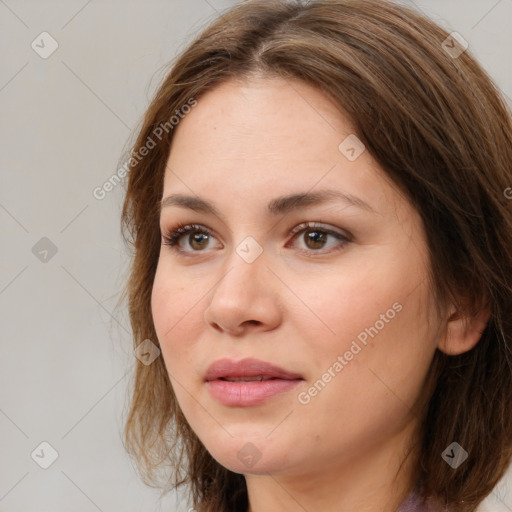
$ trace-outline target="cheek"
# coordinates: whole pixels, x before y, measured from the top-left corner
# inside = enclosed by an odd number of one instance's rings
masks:
[[[207,292],[212,286],[213,277],[207,275],[191,277],[170,264],[164,256],[159,262],[153,284],[151,306],[155,329],[161,349],[163,359],[171,381],[172,386],[182,409],[190,414],[197,405],[194,400],[189,404],[190,397],[189,393],[195,393],[203,378],[202,373],[203,369],[202,362],[208,359],[208,352],[209,346],[204,346],[205,334],[205,325],[204,313],[207,303]]]
[[[309,294],[306,301],[329,329],[328,335],[315,334],[304,317],[299,320],[302,324],[302,331],[311,335],[302,337],[303,351],[307,354],[315,373],[309,376],[314,380],[320,377],[342,357],[342,370],[335,374],[343,375],[332,388],[338,388],[338,392],[364,396],[361,385],[376,386],[373,392],[369,392],[368,399],[376,403],[382,399],[388,399],[387,394],[394,392],[408,402],[414,401],[436,349],[435,320],[428,315],[433,306],[425,277],[426,268],[417,260],[403,257],[401,259],[380,260],[379,265],[367,266],[337,279],[326,282],[323,293]]]
[[[427,291],[420,286],[416,291],[408,296],[399,290],[381,294],[378,301],[338,312],[336,327],[337,336],[332,336],[332,343],[316,337],[316,346],[305,347],[306,358],[312,365],[308,386],[300,397],[301,427],[306,431],[317,431],[320,424],[327,439],[335,439],[338,432],[343,431],[347,440],[358,440],[360,450],[387,435],[393,435],[406,424],[413,408],[422,397],[422,390],[435,349],[434,337],[431,330],[424,327],[426,321],[418,315],[426,313],[422,306]],[[335,317],[333,312],[332,320],[334,326]]]
[[[182,342],[190,337],[191,333],[195,330],[193,321],[197,316],[197,310],[194,312],[194,304],[199,307],[195,298],[186,292],[186,285],[169,272],[165,272],[165,267],[159,264],[155,277],[152,290],[151,305],[153,320],[157,336],[160,343],[165,363],[169,370],[176,370],[182,363],[182,359],[186,357],[191,344]],[[172,353],[172,358],[168,356]]]
[[[295,279],[294,293],[303,300],[292,308],[293,323],[300,325],[300,332],[309,333],[302,339],[311,345],[318,344],[324,349],[337,350],[349,349],[350,341],[359,337],[361,342],[373,339],[367,330],[375,331],[372,327],[377,323],[377,331],[384,331],[401,314],[396,311],[402,307],[403,298],[410,292],[409,284],[414,279],[408,279],[396,272],[396,264],[390,268],[382,265],[361,265],[355,268],[338,270],[335,274],[310,279],[300,278]]]

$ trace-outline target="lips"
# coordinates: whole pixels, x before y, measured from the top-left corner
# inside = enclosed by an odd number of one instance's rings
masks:
[[[303,380],[300,375],[263,361],[251,358],[246,358],[239,361],[235,361],[228,359],[220,359],[211,364],[208,368],[205,377],[205,381],[222,380],[233,382],[263,381],[272,379],[289,380]]]
[[[273,398],[293,390],[304,380],[302,376],[266,362],[251,358],[247,358],[240,361],[235,361],[227,359],[221,359],[213,363],[208,369],[205,376],[205,383],[212,397],[223,405],[231,407],[246,407],[262,405]]]

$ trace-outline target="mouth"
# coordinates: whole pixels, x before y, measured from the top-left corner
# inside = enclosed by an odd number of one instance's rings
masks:
[[[247,358],[237,361],[224,358],[216,361],[209,366],[204,377],[205,381],[222,380],[233,382],[262,381],[274,379],[287,380],[295,380],[302,379],[301,375],[284,369],[271,363],[252,358]]]
[[[302,376],[269,363],[251,358],[247,358],[237,362],[229,359],[222,359],[215,362],[208,368],[204,380],[213,398],[224,405],[234,407],[243,407],[259,405],[279,395],[291,390],[304,380]]]
[[[277,380],[277,378],[276,377],[266,376],[256,376],[254,377],[222,377],[217,380],[220,380],[230,382],[260,382],[270,380]]]

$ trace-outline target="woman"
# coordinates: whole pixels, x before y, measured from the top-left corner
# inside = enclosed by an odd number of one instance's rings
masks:
[[[512,418],[511,324],[512,208],[506,194],[512,183],[512,129],[510,113],[489,77],[470,55],[459,35],[451,35],[416,12],[389,2],[336,0],[297,3],[254,0],[238,5],[211,24],[178,58],[149,107],[133,151],[122,220],[126,238],[135,250],[127,291],[135,348],[152,346],[161,357],[140,358],[125,433],[126,447],[136,458],[146,483],[188,484],[195,509],[202,512],[335,511],[402,512],[443,510],[473,512],[504,474],[511,460]]]

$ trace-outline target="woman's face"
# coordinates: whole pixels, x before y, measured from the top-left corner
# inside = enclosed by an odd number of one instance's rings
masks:
[[[176,246],[162,244],[152,295],[154,323],[172,386],[184,415],[209,452],[219,463],[237,473],[294,475],[326,472],[350,465],[363,455],[388,447],[405,446],[419,419],[412,409],[422,393],[424,381],[436,347],[437,320],[427,314],[434,308],[427,282],[428,263],[425,237],[419,214],[398,192],[354,135],[352,127],[320,91],[301,82],[276,79],[254,79],[247,83],[227,82],[206,94],[176,128],[166,171],[160,225],[164,236],[180,225],[200,225],[178,238]],[[217,373],[207,373],[211,364],[224,358],[236,363],[248,358],[258,359],[262,364],[234,366],[219,364]],[[190,198],[190,202],[166,199],[177,194]],[[273,371],[265,363],[281,368],[286,374]],[[243,375],[253,382],[239,382]],[[295,201],[282,199],[297,194]]]

